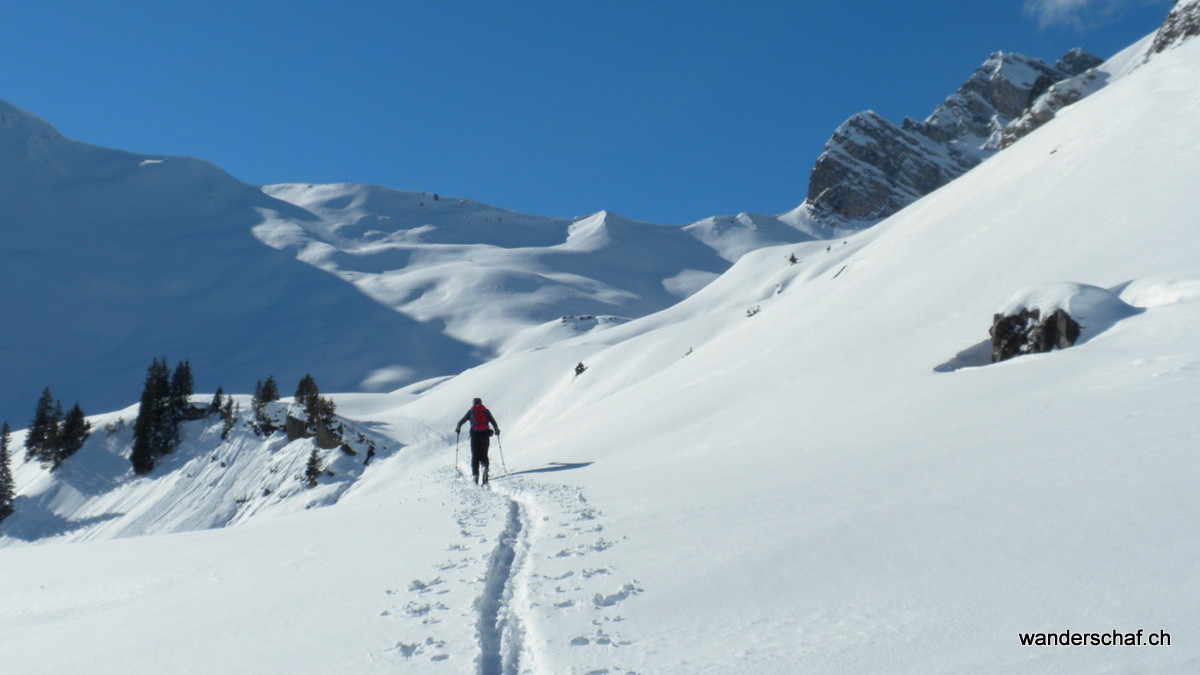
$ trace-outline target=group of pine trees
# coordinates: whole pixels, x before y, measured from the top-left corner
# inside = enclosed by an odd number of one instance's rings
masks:
[[[180,442],[180,424],[188,417],[194,381],[189,362],[180,360],[171,371],[166,358],[154,360],[148,368],[133,431],[133,446],[130,458],[135,472],[140,475],[148,474],[163,457],[173,451]],[[46,388],[37,403],[34,418],[25,437],[26,460],[35,459],[46,462],[55,470],[82,446],[92,430],[78,403],[64,415],[61,405]],[[309,374],[300,380],[295,395],[296,402],[304,407],[309,429],[315,431],[318,425],[328,428],[334,423],[335,406],[332,400],[320,396],[316,382]],[[0,522],[14,511],[15,489],[10,466],[10,427],[6,421],[0,429]],[[267,426],[266,405],[280,399],[277,383],[271,375],[266,380],[257,382],[251,404],[256,420]],[[206,411],[200,414],[220,415],[225,422],[222,438],[227,437],[237,413],[233,399],[218,388]],[[314,487],[322,471],[315,448],[305,472],[306,482]]]
[[[190,397],[193,393],[194,381],[189,364],[186,360],[178,363],[173,372],[169,370],[166,358],[154,360],[148,368],[140,403],[138,416],[133,428],[133,447],[130,457],[135,473],[142,475],[149,473],[162,457],[174,450],[179,442],[179,426],[186,416]]]
[[[52,470],[57,470],[64,461],[80,449],[90,434],[91,427],[77,402],[64,416],[61,403],[54,398],[49,388],[45,388],[36,405],[34,418],[27,432],[25,441],[26,461],[35,460],[49,464]],[[7,421],[0,428],[0,522],[14,512],[15,486],[11,470],[11,429]]]
[[[31,423],[25,439],[26,461],[33,460],[49,463],[54,470],[58,469],[64,461],[80,449],[90,433],[91,427],[77,402],[64,416],[61,403],[55,399],[48,387],[43,392],[36,405],[34,418]]]

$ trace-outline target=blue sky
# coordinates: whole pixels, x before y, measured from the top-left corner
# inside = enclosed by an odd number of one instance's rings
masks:
[[[677,224],[742,211],[781,213],[802,202],[811,166],[835,126],[854,112],[871,108],[890,119],[923,118],[993,50],[1017,51],[1051,60],[1077,45],[1105,58],[1156,28],[1172,4],[1169,0],[986,0],[790,2],[640,1],[515,2],[451,0],[234,1],[127,1],[106,3],[42,0],[8,7],[0,27],[0,98],[45,118],[70,138],[136,152],[196,156],[212,161],[245,182],[362,182],[470,198],[533,214],[571,217],[606,209],[637,219]]]

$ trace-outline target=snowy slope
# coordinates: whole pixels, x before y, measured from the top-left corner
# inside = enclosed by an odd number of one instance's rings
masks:
[[[0,106],[0,309],[11,323],[0,335],[0,415],[21,427],[42,387],[49,386],[68,405],[78,399],[89,412],[123,407],[137,399],[143,372],[154,357],[190,360],[202,388],[249,391],[254,381],[270,374],[292,383],[310,370],[323,387],[350,391],[372,372],[401,366],[420,377],[452,372],[472,362],[469,348],[427,326],[382,307],[340,281],[259,243],[250,229],[266,219],[313,217],[289,204],[270,198],[199,159],[134,155],[66,140],[46,123],[5,103]]]
[[[526,216],[460,199],[356,185],[285,185],[265,187],[265,192],[317,214],[321,219],[299,224],[292,220],[267,222],[254,228],[257,236],[271,246],[294,251],[300,259],[345,279],[381,304],[417,320],[442,324],[447,335],[475,346],[487,357],[510,350],[509,343],[529,344],[519,333],[567,315],[641,316],[667,307],[698,289],[728,267],[728,261],[680,228],[633,221],[605,211],[574,221]]]
[[[136,406],[119,412],[90,418],[94,431],[81,449],[56,472],[34,461],[24,461],[24,451],[15,452],[14,478],[19,496],[14,514],[4,521],[1,541],[11,544],[51,541],[65,542],[179,532],[236,525],[261,516],[293,512],[334,503],[367,470],[369,449],[375,450],[370,459],[390,457],[400,446],[348,420],[340,420],[348,451],[318,449],[312,439],[289,440],[282,431],[266,435],[254,431],[252,414],[238,412],[227,434],[223,434],[224,423],[218,415],[182,424],[180,446],[146,476],[135,476],[129,459],[137,410]],[[306,463],[315,448],[325,473],[315,489],[302,484]],[[266,412],[281,430],[287,414],[304,420],[304,414],[285,403],[272,403]],[[22,447],[24,433],[14,434],[14,447]]]
[[[198,670],[505,672],[936,672],[1191,671],[1200,659],[1191,628],[1200,588],[1195,562],[1200,520],[1191,504],[1200,480],[1193,439],[1200,396],[1200,199],[1197,195],[1200,41],[1191,40],[1152,58],[961,178],[865,232],[843,240],[806,242],[749,252],[714,282],[662,312],[507,355],[461,373],[387,394],[338,396],[339,412],[406,447],[366,469],[329,509],[261,514],[237,527],[215,531],[0,549],[0,593],[10,599],[0,617],[0,660],[38,670],[170,669],[184,662]],[[974,357],[994,314],[1013,299],[1061,304],[1092,286],[1132,306],[1071,349],[986,366]],[[513,471],[487,491],[467,485],[450,471],[454,424],[474,395],[484,397],[505,430],[492,461]],[[1172,633],[1172,647],[1021,647],[1019,631],[1139,631]],[[55,650],[63,624],[81,636],[69,650]]]
[[[0,335],[0,416],[19,426],[43,386],[91,411],[119,408],[136,399],[142,370],[157,356],[191,360],[201,388],[246,391],[267,373],[291,382],[310,371],[326,389],[376,391],[459,371],[499,352],[519,333],[565,315],[594,314],[634,317],[666,308],[727,269],[729,261],[679,228],[628,221],[607,212],[575,221],[527,216],[464,200],[357,185],[252,187],[197,159],[135,155],[65,139],[47,123],[6,103],[0,105],[0,310],[18,322]]]
[[[1199,43],[1189,43],[1114,83],[965,177],[837,249],[803,248],[794,267],[783,259],[791,247],[753,254],[672,313],[703,302],[713,309],[601,346],[662,316],[481,366],[397,409],[407,415],[448,421],[471,395],[483,394],[507,428],[508,462],[540,480],[581,490],[604,513],[596,533],[570,538],[614,581],[581,606],[577,596],[592,580],[558,583],[564,547],[551,527],[530,544],[529,578],[515,580],[531,597],[522,607],[527,661],[548,672],[614,665],[656,671],[939,671],[1188,670],[1198,657],[1187,638],[1200,589],[1194,561],[1200,522],[1189,498],[1200,484],[1194,449],[1200,301],[1200,203],[1189,182],[1196,168]],[[986,339],[992,314],[1023,289],[1061,280],[1107,287],[1142,312],[1124,318],[1075,349],[942,373],[937,367]],[[1172,633],[1173,648],[1028,648],[1018,643],[1019,631],[1140,631]],[[570,515],[535,486],[510,487],[510,495],[570,523]],[[603,612],[608,594],[621,594],[619,623]],[[576,379],[568,367],[579,358],[591,367]],[[629,641],[622,651],[598,639]],[[685,356],[684,344],[707,341]]]

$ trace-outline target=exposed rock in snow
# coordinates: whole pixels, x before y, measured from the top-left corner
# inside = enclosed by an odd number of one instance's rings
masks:
[[[1014,120],[989,141],[988,147],[995,150],[1004,149],[1054,118],[1061,109],[1077,102],[1086,96],[1101,88],[1108,82],[1109,74],[1096,68],[1092,68],[1073,78],[1050,85],[1045,91],[1037,97],[1018,119]]]
[[[992,362],[999,362],[1021,354],[1047,352],[1056,348],[1061,349],[1074,345],[1080,334],[1080,325],[1062,309],[1058,309],[1043,319],[1038,308],[1023,308],[1013,315],[995,314],[993,325],[989,332],[992,338]]]
[[[1200,34],[1200,0],[1180,0],[1168,15],[1156,35],[1147,55],[1147,59],[1154,54],[1160,53],[1173,46],[1189,38]]]
[[[1070,50],[1054,64],[1056,69],[1073,74],[1074,75],[1079,75],[1104,63],[1102,59],[1080,48],[1075,48]]]
[[[1017,294],[995,315],[990,333],[992,340],[992,362],[1002,361],[1021,354],[1038,353],[1069,347],[1081,339],[1090,339],[1121,319],[1136,314],[1139,310],[1127,304],[1112,292],[1093,286],[1074,283],[1058,283],[1039,286]]]

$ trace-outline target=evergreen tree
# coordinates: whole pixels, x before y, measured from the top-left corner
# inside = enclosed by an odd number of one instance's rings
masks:
[[[54,400],[49,388],[47,386],[36,403],[35,414],[27,433],[25,441],[26,455],[26,461],[40,457],[44,446],[49,425],[49,420]]]
[[[306,374],[300,381],[297,387],[294,397],[296,402],[301,404],[308,408],[310,401],[319,395],[319,390],[314,380],[310,374]]]
[[[194,382],[189,361],[180,361],[173,372],[169,385],[169,403],[172,415],[177,421],[183,419],[191,396],[194,392]]]
[[[222,388],[219,385],[209,406],[210,414],[219,414],[222,412],[224,404],[224,393]]]
[[[307,485],[311,488],[316,487],[318,483],[318,479],[322,472],[320,464],[320,459],[317,448],[314,447],[308,460],[305,473],[305,478]]]
[[[222,440],[226,439],[234,424],[235,415],[234,408],[234,402],[232,397],[226,397],[224,405],[221,411],[223,422]]]
[[[336,408],[335,403],[330,399],[318,396],[314,398],[312,408],[308,411],[310,424],[314,426],[318,424],[322,424],[328,427],[334,423],[334,419]]]
[[[4,422],[0,430],[0,521],[2,521],[14,511],[13,505],[15,500],[15,487],[10,467],[9,454],[10,429],[8,423]]]
[[[80,449],[90,434],[91,426],[77,402],[67,414],[62,425],[60,448],[52,460],[56,469],[67,459]]]
[[[57,401],[50,410],[47,422],[45,437],[42,447],[38,454],[38,460],[46,462],[55,463],[62,450],[63,444],[62,426],[63,416],[61,402]]]
[[[256,420],[260,425],[267,426],[269,422],[265,411],[266,405],[279,400],[278,386],[271,374],[265,381],[260,381],[256,383],[255,394],[251,406]]]
[[[140,402],[139,413],[134,425],[134,438],[131,460],[136,473],[145,474],[152,470],[158,459],[172,449],[175,436],[175,426],[170,405],[170,385],[167,365],[165,357],[161,362],[156,358],[148,369]]]
[[[272,375],[268,375],[268,378],[264,381],[262,391],[262,403],[265,404],[278,401],[280,397],[277,384]]]
[[[315,381],[310,375],[306,375],[300,382],[297,388],[295,396],[296,402],[304,406],[309,428],[314,430],[318,424],[323,423],[327,426],[332,424],[335,407],[333,401],[319,397],[319,389]]]

